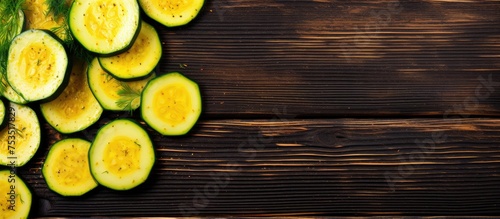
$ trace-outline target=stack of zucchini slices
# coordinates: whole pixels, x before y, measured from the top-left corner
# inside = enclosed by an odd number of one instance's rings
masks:
[[[196,17],[204,4],[204,0],[173,1],[151,0],[67,0],[62,2],[57,0],[18,0],[0,2],[0,28],[0,150],[0,166],[16,168],[21,167],[30,161],[40,146],[42,133],[40,122],[46,122],[63,137],[51,145],[42,167],[42,174],[49,188],[62,196],[79,196],[87,193],[99,185],[116,190],[129,190],[145,182],[155,163],[155,149],[146,125],[159,134],[171,136],[187,134],[196,123],[201,113],[202,100],[198,84],[179,72],[155,72],[162,57],[162,44],[154,24],[169,28],[188,24]],[[20,177],[4,169],[0,173],[0,192],[7,195],[11,189],[10,185],[3,183],[12,179],[20,182],[14,191],[23,202],[17,206],[25,211],[16,211],[15,218],[28,218],[31,204],[31,193]],[[105,111],[136,111],[140,112],[141,120],[130,118],[118,118],[100,125],[100,119]],[[94,139],[84,139],[78,134],[95,125],[99,128]],[[8,206],[2,205],[0,216],[10,212]]]

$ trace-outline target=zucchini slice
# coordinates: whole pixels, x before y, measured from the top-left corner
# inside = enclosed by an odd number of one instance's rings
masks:
[[[74,37],[89,51],[100,54],[114,54],[125,50],[131,46],[140,28],[140,13],[139,6],[136,0],[74,0],[71,6],[69,16],[69,27]]]
[[[151,18],[164,25],[168,27],[172,27],[185,25],[191,21],[197,16],[204,4],[204,0],[167,0],[169,1],[161,0],[139,0],[139,4],[146,14]]]
[[[5,105],[2,99],[0,97],[0,128],[1,130],[4,126],[6,119],[6,110]]]
[[[91,143],[85,140],[77,138],[68,138],[56,142],[50,149],[42,168],[42,174],[49,188],[53,191],[63,196],[79,196],[88,192],[98,186],[97,182],[95,181],[90,172],[89,161],[88,156]]]
[[[12,170],[0,170],[0,218],[10,218],[21,219],[28,218],[31,209],[32,201],[32,194],[30,190],[25,183],[20,177],[16,175],[15,170],[11,169]]]
[[[41,132],[38,118],[34,110],[27,106],[11,103],[7,110],[8,122],[7,126],[0,130],[0,165],[17,166],[23,166],[32,158],[40,146],[41,136]]]
[[[151,73],[159,62],[162,55],[162,46],[159,37],[155,28],[142,20],[142,23],[139,34],[131,48],[124,52],[114,56],[108,57],[99,57],[99,61],[103,69],[110,73],[114,76],[121,79],[131,79],[144,77]]]
[[[49,0],[25,0],[23,5],[23,9],[26,17],[26,29],[40,29],[49,30],[59,37],[62,40],[67,40],[71,38],[68,26],[66,21],[65,16],[58,16],[54,14],[51,10]],[[59,1],[59,7],[69,7],[67,2]]]
[[[88,84],[87,75],[87,64],[82,61],[75,61],[73,65],[68,84],[62,92],[55,99],[40,105],[40,107],[42,114],[49,124],[58,131],[62,133],[73,133],[84,129],[97,122],[103,112],[103,109],[92,93]]]
[[[154,72],[148,77],[144,79],[129,81],[118,80],[108,73],[101,67],[97,58],[95,58],[90,64],[88,71],[88,79],[91,90],[96,98],[104,109],[115,111],[131,111],[136,109],[140,106],[141,94],[148,81],[155,77]]]
[[[197,83],[189,79],[180,73],[176,72],[172,72],[158,77],[150,81],[144,89],[141,102],[141,115],[145,122],[151,127],[163,135],[185,135],[195,125],[202,111],[202,103],[200,91]]]
[[[89,153],[90,170],[95,179],[103,186],[116,190],[129,190],[143,183],[148,177],[155,161],[155,155],[152,142],[146,131],[138,124],[134,121],[129,119],[116,119],[105,125],[98,131],[94,141],[91,146]]]
[[[24,98],[28,101],[33,101],[42,100],[50,97],[56,93],[60,88],[66,76],[68,61],[68,57],[65,49],[58,39],[54,38],[51,33],[41,30],[27,30],[20,34],[14,38],[9,49],[9,54],[7,66],[7,79],[12,88]]]

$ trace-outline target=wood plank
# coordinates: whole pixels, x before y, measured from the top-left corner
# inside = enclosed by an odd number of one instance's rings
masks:
[[[159,28],[165,47],[165,54],[160,71],[181,71],[200,83],[206,98],[205,111],[207,116],[239,118],[243,116],[254,118],[264,115],[272,117],[272,109],[287,107],[289,114],[304,117],[334,116],[338,117],[361,116],[440,115],[451,111],[456,114],[465,113],[476,115],[499,115],[500,49],[499,37],[500,1],[442,1],[438,0],[420,1],[333,1],[221,0],[208,2],[204,10],[197,20],[187,27],[175,28]],[[474,107],[464,110],[464,103],[474,101]]]
[[[454,216],[467,215],[488,216],[500,214],[500,191],[498,187],[500,180],[500,131],[498,118],[440,119],[312,119],[308,120],[277,118],[266,120],[218,120],[202,121],[189,136],[175,138],[153,135],[157,153],[157,162],[150,178],[146,183],[133,190],[119,192],[99,187],[83,197],[73,198],[64,198],[48,190],[39,170],[48,148],[41,148],[32,162],[17,170],[34,191],[36,211],[33,216],[47,217],[70,216],[220,216],[299,215],[321,216],[400,215],[443,215]],[[91,129],[81,135],[91,140],[97,129]],[[43,142],[48,145],[61,136],[52,135]],[[45,125],[44,132],[49,134],[52,129]]]

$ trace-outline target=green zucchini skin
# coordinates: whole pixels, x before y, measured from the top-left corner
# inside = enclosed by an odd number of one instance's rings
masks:
[[[132,45],[140,31],[140,7],[136,0],[126,0],[111,2],[107,2],[112,4],[121,3],[133,10],[129,13],[132,17],[125,21],[128,23],[118,23],[124,26],[128,26],[131,28],[130,32],[124,33],[116,33],[112,36],[103,36],[109,41],[116,42],[116,39],[120,39],[124,34],[127,34],[125,38],[121,44],[106,43],[95,38],[94,39],[91,33],[102,32],[103,28],[98,26],[99,30],[88,30],[87,27],[92,25],[86,23],[85,18],[94,17],[86,13],[87,12],[92,11],[91,8],[101,8],[100,6],[95,5],[91,6],[91,4],[98,3],[98,0],[74,0],[70,8],[68,23],[69,29],[76,40],[80,42],[81,45],[89,51],[99,56],[113,56],[129,49]],[[115,18],[102,18],[105,19],[109,19],[100,24],[105,24],[110,22],[114,22]],[[111,5],[103,5],[102,8],[116,7]],[[89,6],[90,10],[85,10],[85,6]],[[106,48],[110,45],[115,45],[108,48]],[[119,6],[124,6],[122,5],[116,4]],[[103,30],[109,30],[108,28]]]

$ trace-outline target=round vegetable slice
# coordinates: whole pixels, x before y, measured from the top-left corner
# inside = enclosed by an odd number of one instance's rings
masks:
[[[0,99],[0,128],[3,128],[5,123],[6,118],[5,113],[6,115],[6,110],[5,105],[2,99]]]
[[[7,110],[8,122],[7,126],[0,130],[0,165],[8,165],[23,166],[32,158],[40,146],[41,136],[39,121],[35,111],[26,105],[22,105],[11,103]]]
[[[7,68],[7,79],[12,88],[24,98],[28,101],[35,101],[45,99],[55,94],[61,86],[66,76],[68,61],[67,54],[62,44],[48,32],[41,30],[29,30],[20,34],[14,38],[9,49],[9,54]]]
[[[140,16],[139,6],[136,0],[74,0],[71,7],[69,17],[69,23],[70,29],[75,38],[88,50],[100,54],[115,54],[130,47],[139,30]]]
[[[87,75],[87,64],[82,61],[78,61],[73,64],[71,73],[69,77],[69,83],[62,92],[52,101],[40,104],[41,113],[50,125],[61,133],[72,133],[83,130],[96,122],[100,117],[103,111],[103,109],[92,93],[88,84]]]
[[[64,196],[79,196],[88,192],[98,186],[97,182],[95,181],[90,172],[89,161],[89,151],[91,143],[85,140],[77,138],[68,138],[56,142],[50,149],[42,168],[42,174],[49,188],[53,191]]]
[[[158,77],[149,82],[143,91],[141,103],[141,113],[142,117],[147,124],[160,133],[164,135],[185,135],[195,125],[202,111],[202,104],[200,91],[197,84],[180,73],[176,72],[172,72]]]
[[[91,90],[96,98],[104,109],[115,111],[131,111],[137,109],[140,105],[142,91],[148,82],[150,80],[156,76],[153,72],[149,77],[143,79],[128,81],[118,80],[104,70],[100,65],[96,57],[90,64],[88,71],[88,79]]]
[[[0,170],[0,218],[10,218],[21,219],[28,218],[30,211],[32,203],[32,195],[30,190],[21,178],[16,175],[15,170],[11,169],[12,170]]]
[[[132,79],[146,76],[154,70],[162,55],[162,46],[157,32],[153,26],[143,21],[138,36],[131,47],[123,53],[109,57],[99,57],[99,61],[103,69],[110,73],[114,76],[121,79]]]
[[[89,159],[91,172],[95,179],[102,185],[115,190],[129,190],[143,183],[148,177],[155,161],[155,155],[152,142],[146,131],[134,121],[129,119],[116,119],[105,125],[98,131],[94,141],[91,146],[89,153]]]
[[[50,30],[62,40],[68,40],[71,38],[70,34],[65,17],[65,16],[57,14],[56,16],[55,11],[51,11],[50,6],[56,1],[50,0],[25,0],[23,4],[23,9],[25,13],[26,19],[26,29],[39,29]],[[67,2],[63,1],[57,1],[58,7],[61,8],[68,8],[69,6]]]
[[[138,0],[141,7],[148,16],[162,24],[168,27],[182,26],[188,23],[196,17],[200,11],[204,4],[204,0],[175,0],[171,1],[159,0]]]

